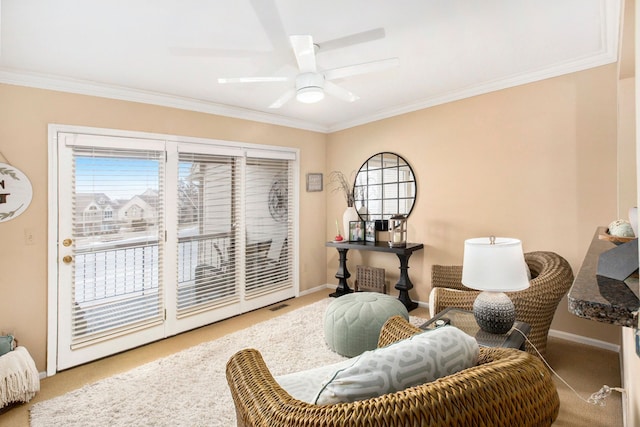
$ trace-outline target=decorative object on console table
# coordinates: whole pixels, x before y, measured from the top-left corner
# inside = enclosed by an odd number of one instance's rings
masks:
[[[515,306],[504,291],[520,291],[529,287],[527,268],[520,240],[511,238],[499,238],[491,237],[468,239],[465,242],[462,275],[462,283],[470,288],[482,291],[477,297],[473,305],[473,312],[477,322],[481,329],[487,332],[497,334],[504,334],[510,330],[515,320]]]
[[[373,221],[366,221],[365,224],[365,241],[370,242],[376,242],[376,233],[375,222]]]
[[[389,247],[402,247],[406,246],[407,242],[407,220],[405,215],[394,215],[388,220],[389,228]]]
[[[375,241],[383,241],[388,242],[389,238],[388,224],[388,220],[374,220],[376,236]]]
[[[364,222],[358,220],[356,221],[350,221],[349,226],[349,241],[356,242],[364,242]]]
[[[340,242],[344,240],[344,238],[341,233],[338,223],[338,222],[337,218],[335,222],[336,226],[336,231],[337,233],[334,239],[335,242]]]
[[[350,226],[352,222],[360,221],[360,218],[354,206],[350,206],[346,208],[343,214],[344,235],[350,240]]]
[[[339,171],[332,171],[329,175],[329,181],[333,187],[332,192],[342,192],[347,204],[347,207],[343,214],[343,230],[344,236],[349,236],[349,225],[351,221],[357,221],[361,219],[354,205],[355,199],[354,188],[347,180],[347,179],[343,173]]]

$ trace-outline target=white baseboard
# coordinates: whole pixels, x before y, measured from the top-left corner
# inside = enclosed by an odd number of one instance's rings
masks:
[[[620,345],[618,345],[603,341],[582,336],[558,330],[550,329],[549,332],[549,336],[560,338],[565,340],[587,345],[615,352],[620,354]]]
[[[324,285],[320,285],[313,288],[298,292],[300,296],[303,296],[307,295],[324,290],[331,287],[335,289],[338,286],[334,285],[330,285],[326,284]]]

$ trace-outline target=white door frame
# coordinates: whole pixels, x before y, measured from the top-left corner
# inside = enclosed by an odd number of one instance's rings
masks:
[[[287,292],[280,292],[273,296],[281,299],[299,296],[299,220],[299,149],[255,144],[186,137],[177,137],[169,135],[153,134],[149,133],[77,126],[50,124],[48,128],[48,202],[49,207],[48,216],[48,272],[47,279],[48,283],[47,348],[47,362],[46,373],[48,377],[56,374],[57,370],[58,340],[58,311],[60,302],[58,296],[58,260],[59,256],[58,249],[59,236],[58,225],[59,218],[58,211],[59,190],[58,185],[58,132],[92,134],[133,138],[149,138],[175,141],[211,144],[211,143],[232,148],[242,147],[246,150],[257,149],[261,150],[286,151],[294,154],[296,158],[293,177],[294,209],[292,216],[295,220],[291,245],[293,260],[293,289]],[[243,294],[242,312],[257,308],[254,301],[245,301]],[[218,320],[239,313],[220,313]]]

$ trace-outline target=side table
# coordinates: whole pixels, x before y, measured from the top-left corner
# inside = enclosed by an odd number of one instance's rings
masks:
[[[516,320],[511,330],[504,334],[494,334],[483,331],[478,325],[472,312],[470,311],[450,307],[438,313],[427,322],[420,326],[421,329],[427,330],[436,328],[436,321],[441,320],[448,320],[451,325],[456,327],[471,336],[475,338],[479,345],[487,347],[497,347],[516,348],[524,350],[525,338],[521,333],[515,330],[515,327],[526,335],[530,333],[531,328],[529,324],[521,321]]]

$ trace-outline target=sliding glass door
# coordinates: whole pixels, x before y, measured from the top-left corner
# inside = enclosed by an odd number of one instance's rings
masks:
[[[57,371],[279,301],[295,295],[294,258],[291,246],[294,241],[294,189],[295,153],[167,140],[61,132],[57,134],[58,204],[58,280]]]

